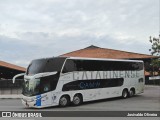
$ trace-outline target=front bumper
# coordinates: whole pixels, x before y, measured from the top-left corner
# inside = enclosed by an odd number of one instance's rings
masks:
[[[35,100],[31,101],[27,101],[26,99],[22,98],[21,100],[23,105],[27,107],[36,107],[36,101]]]
[[[29,100],[31,99],[24,97],[26,98],[23,98],[21,99],[22,103],[25,107],[32,108],[43,108],[53,106],[58,106],[58,103],[54,102],[51,104],[44,105],[46,104],[37,105],[37,100],[36,99],[32,100]]]

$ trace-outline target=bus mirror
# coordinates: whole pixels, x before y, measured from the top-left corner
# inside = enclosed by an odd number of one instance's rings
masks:
[[[18,74],[13,77],[12,82],[15,83],[15,79],[18,77],[23,76],[26,74],[24,73],[20,73],[22,74]]]

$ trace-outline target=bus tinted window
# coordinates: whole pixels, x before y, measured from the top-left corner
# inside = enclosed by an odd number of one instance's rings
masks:
[[[111,79],[100,79],[96,80],[98,79],[94,80],[93,79],[91,80],[79,80],[67,83],[63,85],[62,91],[66,91],[77,90],[92,89],[102,88],[115,87],[122,86],[124,82],[124,79],[122,78],[115,78]]]
[[[108,61],[92,60],[74,60],[68,59],[65,64],[63,71],[63,73],[75,71],[116,71],[133,70],[143,70],[143,63],[141,62],[133,62],[117,61]]]
[[[24,82],[22,86],[23,87],[22,94],[26,96],[32,96],[42,94],[50,91],[55,90],[58,82],[59,76],[59,71],[57,74],[43,77],[36,79],[33,81],[34,80],[24,81]]]
[[[49,72],[53,72],[55,71],[60,72],[61,69],[64,62],[65,58],[46,58],[48,59],[43,59],[33,60],[29,66],[27,70],[27,75],[33,75],[38,73]]]

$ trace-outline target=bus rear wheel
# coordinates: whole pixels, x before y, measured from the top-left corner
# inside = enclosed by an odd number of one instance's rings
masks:
[[[126,99],[128,97],[128,93],[127,89],[124,89],[122,93],[122,98]]]
[[[69,97],[65,95],[61,97],[59,101],[59,105],[62,107],[67,107],[65,106],[69,105],[70,101]]]
[[[132,88],[129,92],[129,97],[133,97],[134,95],[135,94],[133,89]]]
[[[78,94],[77,94],[75,95],[74,95],[72,103],[73,103],[73,105],[77,106],[81,104],[83,100],[82,101],[82,96]]]

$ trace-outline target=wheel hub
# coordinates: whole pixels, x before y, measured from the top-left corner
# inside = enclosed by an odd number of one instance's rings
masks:
[[[64,106],[67,104],[67,99],[63,97],[62,99],[61,97],[60,104]]]
[[[75,97],[73,101],[74,101],[75,104],[79,104],[80,100],[79,97]]]

